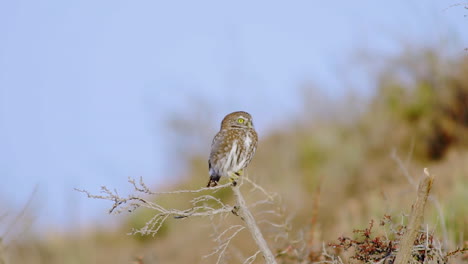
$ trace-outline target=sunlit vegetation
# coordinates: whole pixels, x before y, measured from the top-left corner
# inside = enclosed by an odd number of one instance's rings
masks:
[[[323,245],[331,243],[342,250],[350,248],[358,249],[352,255],[355,262],[373,262],[387,251],[393,252],[396,248],[390,243],[391,238],[372,233],[371,229],[384,217],[382,227],[400,229],[415,197],[413,181],[418,183],[424,167],[428,167],[435,178],[432,194],[434,199],[428,202],[424,221],[431,233],[420,233],[419,240],[440,239],[449,253],[468,245],[468,57],[448,58],[442,57],[432,50],[415,50],[389,60],[375,78],[376,86],[371,100],[341,101],[330,105],[330,115],[320,118],[305,111],[301,115],[286,122],[283,129],[278,128],[261,137],[257,153],[248,171],[250,177],[282,198],[275,202],[280,215],[257,214],[257,219],[289,223],[282,236],[266,222],[259,224],[271,248],[278,253],[286,249],[295,250],[298,241],[320,253]],[[211,226],[202,220],[171,220],[166,222],[156,237],[126,236],[130,229],[144,225],[153,212],[146,210],[136,211],[132,214],[115,216],[115,221],[126,217],[120,228],[112,231],[90,232],[83,234],[59,234],[39,239],[32,234],[30,239],[20,239],[9,245],[0,244],[0,263],[45,263],[214,263],[213,259],[201,259],[217,245],[212,241]],[[197,188],[207,183],[206,155],[195,150],[187,155],[187,173],[175,187]],[[247,233],[239,235],[232,243],[227,263],[236,263],[253,253],[251,237]],[[234,199],[228,189],[218,193],[218,198],[228,200]],[[468,259],[467,253],[459,252],[453,263],[460,263]],[[182,201],[168,199],[161,202],[178,207]],[[278,256],[279,263],[304,263]],[[372,244],[375,250],[368,254],[358,251]],[[304,104],[314,100],[305,96]],[[401,235],[396,231],[389,235],[396,237]],[[358,111],[352,104],[361,104]],[[176,121],[183,127],[184,120]],[[262,263],[260,258],[254,263]]]

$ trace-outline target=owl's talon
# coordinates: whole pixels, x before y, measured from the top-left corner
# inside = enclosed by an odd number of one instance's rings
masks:
[[[239,178],[239,176],[238,172],[234,172],[236,173],[232,173],[229,177],[230,182],[234,185],[232,186],[236,186],[237,185],[237,181]]]
[[[235,175],[237,176],[232,176],[229,178],[231,182],[234,181],[238,180],[239,178],[239,176]]]
[[[229,177],[229,181],[233,184],[231,185],[235,186],[237,185],[237,181],[239,177],[234,175],[232,175]]]
[[[240,208],[238,207],[240,206],[234,206],[231,212],[232,212],[234,215],[239,216],[238,212]]]

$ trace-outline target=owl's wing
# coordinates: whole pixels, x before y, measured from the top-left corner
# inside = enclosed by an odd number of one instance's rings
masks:
[[[211,156],[219,151],[219,147],[220,148],[224,138],[225,138],[226,134],[226,132],[227,131],[223,130],[217,133],[213,139],[211,146],[210,159],[211,157]]]
[[[219,172],[216,169],[212,168],[212,161],[216,163],[216,159],[215,157],[218,153],[221,147],[221,145],[225,135],[225,131],[221,131],[217,133],[213,139],[211,147],[210,155],[208,160],[208,164],[210,177],[207,187],[211,187],[216,186],[220,178]]]
[[[217,159],[216,157],[219,153],[220,152],[222,147],[223,147],[223,143],[226,137],[227,133],[225,130],[222,130],[217,133],[213,139],[211,147],[210,155],[209,157],[208,164],[211,174],[213,165],[215,165]]]

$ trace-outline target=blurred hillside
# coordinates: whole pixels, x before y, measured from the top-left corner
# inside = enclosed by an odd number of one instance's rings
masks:
[[[370,101],[351,96],[337,101],[328,101],[310,87],[304,86],[304,111],[300,117],[280,123],[275,130],[261,137],[257,152],[247,174],[267,190],[277,193],[280,198],[273,207],[281,212],[280,216],[256,215],[258,220],[283,221],[291,218],[291,225],[283,231],[286,236],[275,240],[278,231],[267,224],[261,225],[272,249],[279,250],[295,239],[310,240],[313,245],[321,245],[321,241],[333,241],[342,234],[352,234],[353,229],[366,227],[370,219],[378,220],[385,214],[397,218],[409,212],[414,196],[414,187],[409,183],[408,174],[417,182],[425,166],[436,176],[433,194],[438,203],[429,203],[425,220],[450,247],[460,246],[468,240],[468,56],[456,58],[440,57],[434,50],[411,50],[386,62],[376,78],[375,92]],[[156,237],[125,236],[132,227],[140,227],[153,216],[150,211],[137,211],[127,216],[125,223],[115,231],[90,230],[87,234],[58,234],[47,237],[25,236],[2,246],[5,263],[215,263],[214,259],[201,259],[203,255],[209,254],[214,246],[211,235],[212,227],[202,219],[170,220]],[[206,153],[198,153],[195,148],[185,153],[189,166],[181,181],[167,189],[197,188],[207,183]],[[235,263],[254,252],[249,234],[245,233],[233,241],[228,263]],[[205,133],[205,122],[181,119],[175,122],[179,128],[190,127],[190,131],[175,131],[181,142],[197,133]],[[186,198],[163,200],[165,205],[183,207]],[[233,199],[229,192],[217,193],[221,199]],[[314,106],[319,102],[322,107],[320,115],[314,113]],[[216,120],[211,120],[210,126],[217,126]],[[240,220],[226,219],[229,224]],[[313,228],[314,237],[308,236]],[[250,196],[252,202],[256,197]]]

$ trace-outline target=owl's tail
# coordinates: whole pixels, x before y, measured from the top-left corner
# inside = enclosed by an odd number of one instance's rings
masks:
[[[218,183],[220,179],[220,176],[216,175],[211,175],[209,181],[207,185],[207,187],[213,187],[217,186]]]

